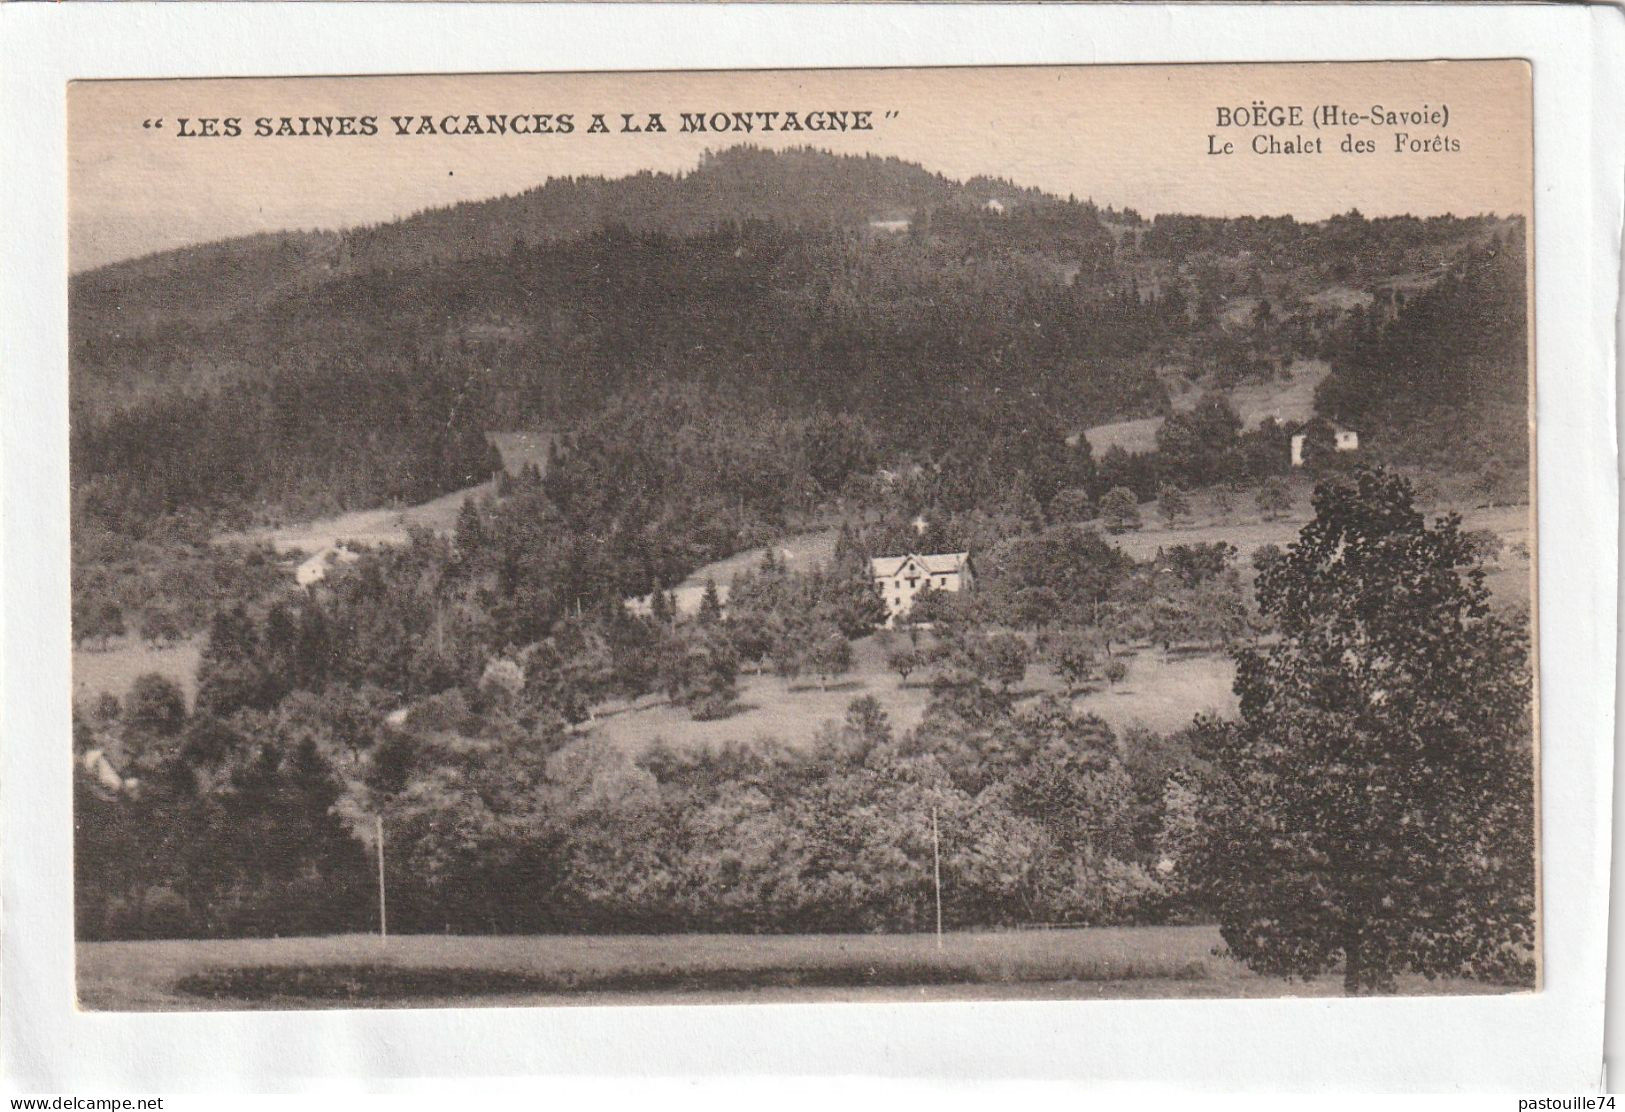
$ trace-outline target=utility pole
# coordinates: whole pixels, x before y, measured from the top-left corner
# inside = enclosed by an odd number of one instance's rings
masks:
[[[375,815],[376,830],[379,895],[379,923],[381,940],[387,940],[387,920],[384,857],[384,836],[381,811]]]
[[[939,952],[943,949],[941,879],[939,837],[937,814],[937,808],[933,805],[931,814],[932,824],[934,878],[936,925],[936,947]]]

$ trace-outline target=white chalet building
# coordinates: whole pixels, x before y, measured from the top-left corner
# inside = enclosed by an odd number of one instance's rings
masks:
[[[935,590],[956,592],[973,586],[974,573],[968,552],[882,557],[870,560],[871,575],[880,591],[887,613],[887,626],[911,610],[916,595],[928,585]]]

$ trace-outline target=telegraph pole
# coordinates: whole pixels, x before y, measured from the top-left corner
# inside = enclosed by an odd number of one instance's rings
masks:
[[[932,826],[936,927],[936,946],[939,952],[943,947],[942,924],[942,904],[939,838],[937,814],[937,808],[933,805],[931,814]]]
[[[375,815],[377,847],[377,857],[379,896],[379,923],[381,940],[387,940],[387,920],[384,857],[384,836],[381,811]]]

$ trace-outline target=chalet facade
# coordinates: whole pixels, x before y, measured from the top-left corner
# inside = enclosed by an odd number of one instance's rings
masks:
[[[928,586],[935,590],[955,592],[970,589],[974,580],[974,572],[968,552],[924,555],[912,554],[902,556],[873,558],[870,562],[871,575],[882,597],[887,613],[887,626],[892,625],[896,618],[910,613],[916,596]]]

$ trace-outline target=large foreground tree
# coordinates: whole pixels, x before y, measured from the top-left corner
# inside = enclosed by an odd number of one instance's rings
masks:
[[[1398,972],[1532,981],[1535,883],[1530,671],[1526,628],[1492,613],[1480,563],[1453,514],[1430,527],[1414,508],[1408,483],[1382,471],[1362,470],[1350,479],[1322,484],[1314,498],[1315,517],[1285,555],[1261,568],[1257,588],[1260,608],[1282,631],[1276,645],[1238,653],[1239,722],[1202,724],[1206,754],[1217,769],[1204,801],[1205,846],[1199,872],[1232,954],[1262,973],[1309,977],[1342,966],[1348,994],[1391,990]]]

